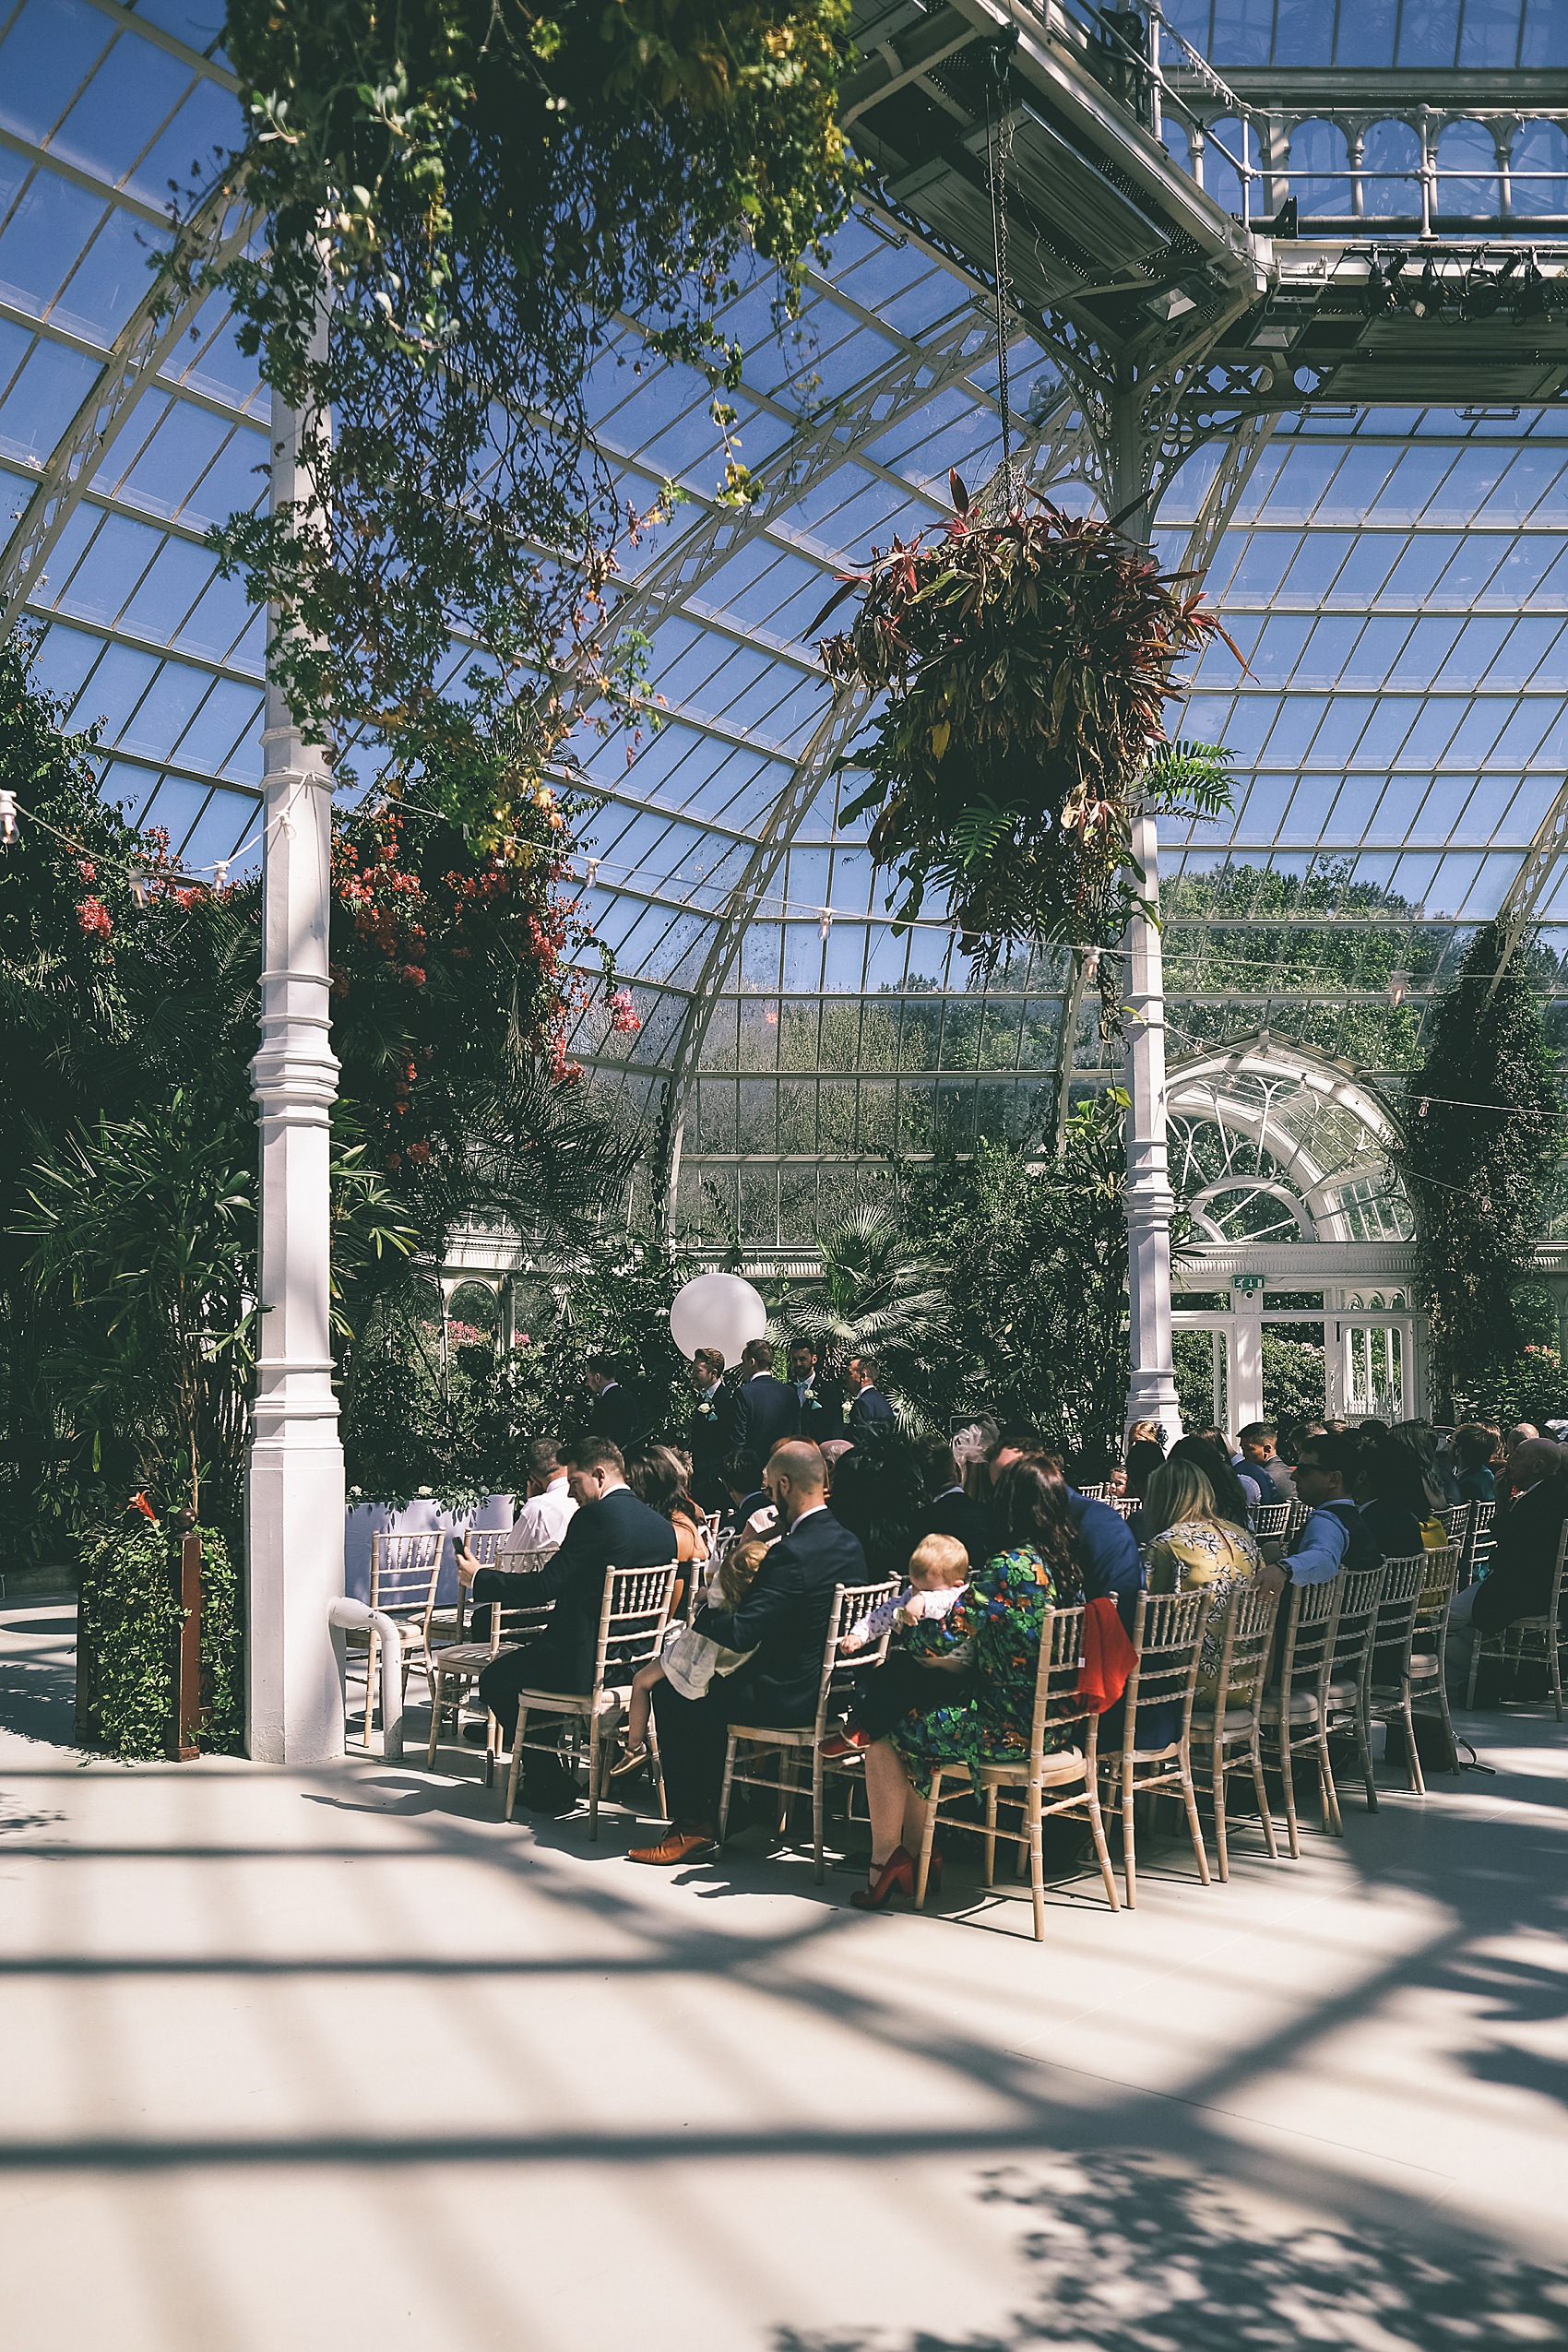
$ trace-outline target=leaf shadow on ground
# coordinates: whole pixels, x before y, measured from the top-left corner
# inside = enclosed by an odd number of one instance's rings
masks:
[[[1456,2239],[1439,2252],[1369,2220],[1352,2230],[1291,2219],[1239,2192],[1234,2180],[1128,2152],[1111,2150],[1056,2159],[1041,2167],[1005,2167],[980,2176],[980,2200],[1015,2206],[1028,2223],[1020,2249],[1032,2295],[1002,2331],[956,2336],[840,2329],[775,2332],[769,2352],[1016,2352],[1034,2345],[1071,2346],[1082,2352],[1235,2352],[1314,2344],[1390,2352],[1396,2347],[1561,2344],[1568,2339],[1568,2274]]]

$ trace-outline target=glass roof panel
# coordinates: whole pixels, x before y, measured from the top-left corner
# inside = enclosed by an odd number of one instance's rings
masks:
[[[789,1248],[891,1147],[920,1152],[987,1121],[1018,1133],[1051,1113],[1071,965],[1063,953],[984,979],[936,921],[897,935],[858,821],[840,814],[859,786],[853,769],[823,778],[791,841],[767,842],[828,691],[805,637],[838,570],[945,512],[949,466],[978,489],[1000,456],[987,291],[924,243],[863,213],[840,232],[830,266],[811,265],[800,338],[774,338],[764,279],[747,284],[729,318],[745,346],[742,449],[754,469],[873,381],[881,402],[794,502],[764,501],[694,591],[655,620],[651,672],[671,712],[636,745],[582,737],[583,778],[605,801],[592,829],[590,902],[646,1021],[629,1042],[582,1027],[597,1062],[624,1057],[635,1090],[669,1062],[731,895],[750,869],[754,917],[702,1006],[710,1016],[682,1155],[683,1216],[715,1237]],[[1390,407],[1281,418],[1220,541],[1208,580],[1248,668],[1218,645],[1200,662],[1182,731],[1228,743],[1237,756],[1234,812],[1170,832],[1168,944],[1172,1051],[1268,1024],[1376,1068],[1392,926],[1419,1010],[1461,926],[1498,906],[1551,806],[1568,762],[1568,422],[1555,410],[1505,415]],[[44,674],[82,722],[101,718],[105,789],[199,868],[254,843],[263,625],[199,543],[209,524],[262,495],[265,398],[216,303],[144,398],[83,497],[31,596]],[[0,42],[0,512],[17,514],[147,282],[147,239],[174,178],[235,123],[228,77],[203,58],[220,31],[197,0],[157,0],[135,18],[71,0],[23,0]],[[1568,9],[1523,0],[1175,0],[1166,14],[1219,65],[1501,70],[1568,65]],[[608,445],[639,503],[668,475],[691,493],[666,530],[627,555],[627,578],[706,519],[719,468],[705,383],[647,355],[630,327],[607,347],[589,390]],[[1219,460],[1212,445],[1198,449],[1164,500],[1159,546],[1175,562]],[[1568,137],[1525,110],[1511,168],[1539,174],[1533,209],[1568,175]],[[1496,156],[1449,126],[1444,206],[1491,200]],[[933,393],[911,388],[931,339],[965,317],[975,328],[969,373]],[[1046,352],[1023,338],[1011,353],[1016,411],[1049,412],[1058,379]],[[1320,176],[1308,208],[1339,204],[1338,148],[1318,123],[1301,127],[1298,169]],[[1403,171],[1415,137],[1394,115],[1368,117],[1367,169]],[[1076,1016],[1075,1077],[1094,1084],[1100,1047],[1090,1015]],[[1397,183],[1368,178],[1368,211],[1411,209]],[[1568,886],[1556,883],[1548,909],[1568,922]]]

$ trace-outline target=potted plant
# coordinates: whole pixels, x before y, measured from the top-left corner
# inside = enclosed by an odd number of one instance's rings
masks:
[[[1213,816],[1229,806],[1227,754],[1167,741],[1164,706],[1182,690],[1172,669],[1222,629],[1185,575],[1162,575],[1155,560],[1107,523],[1069,516],[1041,500],[992,517],[974,508],[956,472],[950,476],[956,514],[938,532],[873,553],[866,571],[848,576],[820,619],[856,588],[861,599],[852,625],[820,648],[828,674],[887,693],[872,734],[846,760],[869,769],[871,778],[844,818],[876,812],[869,844],[878,864],[897,868],[903,897],[896,921],[912,922],[933,893],[960,927],[965,946],[993,961],[1007,944],[1110,946],[1139,903],[1144,881],[1132,857],[1132,821],[1139,801],[1159,812]]]

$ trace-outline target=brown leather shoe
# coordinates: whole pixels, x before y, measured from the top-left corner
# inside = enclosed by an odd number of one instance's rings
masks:
[[[659,1867],[672,1867],[705,1856],[716,1850],[716,1841],[710,1831],[684,1831],[672,1827],[659,1842],[652,1846],[629,1850],[628,1859],[634,1862]]]

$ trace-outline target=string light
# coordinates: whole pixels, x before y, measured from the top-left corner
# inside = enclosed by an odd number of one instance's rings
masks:
[[[0,842],[8,845],[18,837],[18,804],[14,790],[0,790]]]

